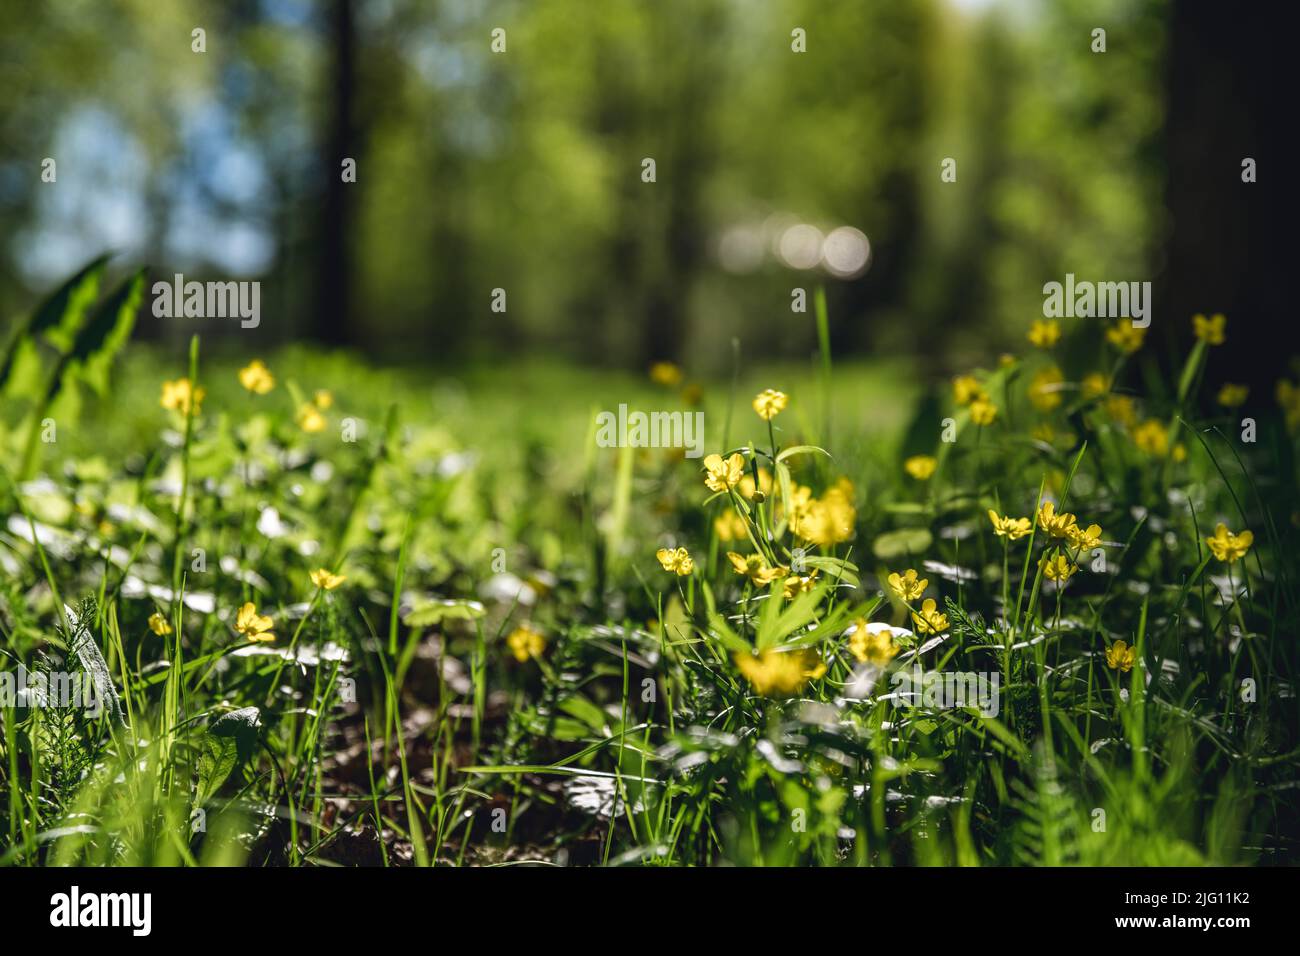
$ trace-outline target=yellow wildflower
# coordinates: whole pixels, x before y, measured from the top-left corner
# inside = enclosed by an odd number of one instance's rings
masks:
[[[188,378],[181,378],[174,381],[165,381],[162,386],[162,392],[160,403],[163,407],[177,411],[186,416],[192,414],[197,415],[201,409],[201,403],[206,393],[202,387],[194,387]]]
[[[1276,399],[1284,414],[1288,430],[1293,431],[1300,427],[1300,389],[1289,380],[1283,379],[1278,381],[1276,388]]]
[[[824,675],[826,667],[814,651],[807,649],[799,651],[779,651],[770,649],[759,653],[736,652],[733,659],[738,669],[759,695],[771,697],[786,697],[797,693],[808,681],[817,679]]]
[[[946,614],[936,611],[936,600],[927,598],[922,604],[920,612],[912,612],[912,619],[918,634],[940,634],[950,626]]]
[[[306,403],[299,408],[296,418],[298,426],[305,432],[312,433],[319,433],[325,429],[327,422],[316,404]]]
[[[1075,527],[1077,520],[1075,515],[1067,512],[1057,513],[1055,504],[1050,501],[1044,501],[1041,506],[1038,515],[1038,525],[1054,537],[1060,538],[1069,536],[1071,529]]]
[[[967,375],[958,377],[953,380],[954,401],[959,405],[966,405],[985,396],[983,389],[978,380],[974,376]]]
[[[1132,427],[1136,421],[1136,414],[1133,400],[1130,396],[1114,395],[1106,400],[1105,407],[1107,414],[1118,423],[1127,427]]]
[[[1029,518],[1025,517],[1017,518],[1012,518],[1008,516],[999,517],[995,511],[989,509],[988,514],[996,535],[1006,537],[1010,540],[1016,540],[1029,534],[1032,529],[1032,524]]]
[[[1216,527],[1214,536],[1205,539],[1212,553],[1217,560],[1231,564],[1244,557],[1253,543],[1253,532],[1246,530],[1236,534],[1229,532],[1225,524],[1219,523]]]
[[[765,421],[769,421],[786,408],[788,401],[787,396],[782,392],[769,388],[759,393],[754,399],[752,405],[756,413]]]
[[[839,483],[827,490],[820,500],[813,500],[799,516],[796,533],[817,545],[827,547],[849,540],[853,535],[856,511],[851,501],[852,485],[843,478]]]
[[[769,567],[760,555],[743,556],[735,552],[727,552],[727,557],[736,573],[748,578],[754,586],[764,588],[776,580],[788,574],[788,568],[781,566]]]
[[[670,387],[675,386],[682,380],[683,374],[681,369],[673,363],[665,361],[653,363],[649,371],[649,377],[657,384]]]
[[[792,600],[799,595],[812,591],[816,584],[817,572],[815,569],[806,575],[787,574],[783,579],[783,596],[785,600]]]
[[[1136,649],[1127,645],[1124,640],[1116,640],[1106,652],[1106,661],[1110,668],[1126,672],[1131,671],[1137,660]]]
[[[747,471],[741,479],[738,485],[739,492],[747,499],[754,499],[756,491],[765,497],[771,493],[772,487],[772,474],[765,468],[759,467],[758,472],[758,480],[756,484],[752,474]]]
[[[714,520],[715,534],[720,541],[729,542],[735,540],[745,540],[748,535],[744,518],[733,509],[729,509]]]
[[[664,570],[682,576],[690,575],[693,570],[693,561],[688,551],[684,546],[674,549],[659,549],[656,553],[656,557],[662,566]]]
[[[274,388],[274,378],[264,363],[259,359],[254,359],[245,367],[238,372],[238,380],[245,389],[259,395],[265,395]]]
[[[1127,354],[1131,354],[1139,350],[1143,345],[1146,333],[1146,328],[1134,326],[1130,320],[1122,320],[1111,325],[1106,332],[1106,339],[1118,350]]]
[[[1062,403],[1061,386],[1064,382],[1064,377],[1060,369],[1054,365],[1039,371],[1031,380],[1028,390],[1028,396],[1032,404],[1040,411],[1050,411]]]
[[[1090,551],[1100,546],[1101,542],[1102,529],[1096,524],[1089,525],[1086,529],[1080,528],[1077,524],[1070,527],[1067,531],[1067,537],[1071,545],[1077,549]]]
[[[1197,314],[1193,316],[1194,333],[1197,339],[1205,342],[1211,346],[1223,345],[1226,339],[1225,333],[1226,317],[1222,314],[1215,314],[1208,318],[1202,314]]]
[[[1078,566],[1068,560],[1065,556],[1058,553],[1054,559],[1043,558],[1040,563],[1045,577],[1051,580],[1064,582],[1078,570]]]
[[[1140,450],[1153,456],[1162,458],[1170,455],[1169,434],[1165,424],[1155,419],[1148,419],[1140,424],[1133,432],[1133,438],[1135,443]],[[1184,445],[1178,444],[1173,447],[1173,457],[1175,461],[1183,461],[1187,455]]]
[[[996,405],[986,399],[981,398],[971,403],[970,410],[971,421],[978,426],[984,426],[991,425],[996,418],[998,410]]]
[[[933,475],[937,468],[937,458],[929,455],[917,455],[906,458],[903,464],[904,470],[912,477],[921,481],[926,481]]]
[[[148,625],[150,629],[155,635],[164,636],[171,634],[174,631],[164,616],[155,611],[148,619]]]
[[[1093,398],[1102,396],[1109,390],[1109,384],[1106,376],[1100,372],[1091,372],[1081,380],[1080,387],[1081,394],[1086,398]]]
[[[892,591],[903,601],[909,603],[920,598],[928,585],[928,579],[919,579],[916,569],[908,569],[902,576],[895,572],[888,575],[887,580]]]
[[[862,618],[855,620],[854,629],[849,641],[849,650],[859,662],[872,664],[883,667],[900,652],[901,648],[894,642],[892,631],[886,624],[869,624]]]
[[[310,579],[314,585],[325,590],[332,590],[337,587],[346,580],[346,575],[335,574],[324,568],[318,568],[310,573]]]
[[[250,601],[241,606],[237,613],[235,627],[236,631],[248,641],[257,642],[267,642],[276,640],[274,633],[270,630],[273,626],[273,621],[270,616],[258,615],[255,604]]]
[[[1031,344],[1037,347],[1046,349],[1054,346],[1059,339],[1061,334],[1059,323],[1055,320],[1033,320],[1027,336]]]
[[[328,410],[333,405],[333,397],[330,391],[323,389],[319,389],[314,393],[313,402],[319,410]]]
[[[725,461],[719,454],[712,454],[706,457],[703,462],[706,472],[705,485],[711,490],[717,492],[726,491],[736,486],[742,477],[744,461],[740,453],[734,453]]]
[[[1236,408],[1245,403],[1249,393],[1249,387],[1241,384],[1223,383],[1217,397],[1218,404],[1227,408]]]
[[[507,645],[518,662],[523,663],[532,658],[540,658],[546,646],[546,640],[542,634],[528,625],[521,625],[513,630],[507,638]]]

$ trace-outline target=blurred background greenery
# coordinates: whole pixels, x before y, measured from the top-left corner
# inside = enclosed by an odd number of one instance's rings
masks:
[[[1280,254],[1267,247],[1269,195],[1240,183],[1240,158],[1263,151],[1274,123],[1264,103],[1258,14],[1156,0],[906,0],[891,2],[692,0],[319,0],[62,0],[0,7],[0,218],[0,317],[11,318],[99,250],[117,249],[116,269],[147,262],[158,277],[262,280],[262,326],[242,331],[234,321],[142,318],[136,336],[179,347],[195,331],[248,354],[311,339],[393,361],[494,361],[520,353],[632,368],[671,358],[700,376],[729,370],[733,336],[749,355],[803,361],[817,346],[812,313],[791,313],[791,289],[827,285],[835,352],[925,357],[941,374],[1021,345],[1028,322],[1041,315],[1042,283],[1065,276],[1157,282],[1157,342],[1173,353],[1192,311],[1228,311],[1236,329],[1273,321]],[[357,182],[341,182],[342,158],[357,160]],[[57,183],[40,181],[43,158],[56,159]],[[940,181],[944,158],[957,159],[957,182]],[[206,30],[206,53],[191,51],[193,28]],[[1106,53],[1093,53],[1093,29],[1107,30]],[[491,310],[495,288],[507,290],[507,311]],[[806,53],[791,51],[794,29],[806,31]],[[656,182],[642,182],[645,157],[656,160]],[[493,29],[505,29],[505,52],[492,52]]]

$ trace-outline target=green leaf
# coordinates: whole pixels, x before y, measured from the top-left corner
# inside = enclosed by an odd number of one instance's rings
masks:
[[[25,391],[13,391],[9,387],[20,358],[25,366],[40,357],[35,347],[37,337],[43,335],[47,341],[62,353],[68,352],[83,324],[87,310],[92,306],[98,295],[100,276],[109,256],[103,255],[91,261],[50,295],[36,310],[25,324],[19,326],[11,338],[3,360],[0,364],[0,389],[4,389],[6,395],[25,394]],[[15,383],[25,389],[30,386],[31,377],[29,368],[20,381]]]
[[[787,448],[780,452],[776,457],[777,462],[783,462],[795,455],[809,453],[819,453],[831,458],[830,453],[821,447],[812,445],[800,445]]]
[[[203,806],[220,788],[235,769],[252,755],[260,726],[260,713],[257,707],[246,707],[224,714],[211,724],[203,737],[197,761],[198,782],[194,806]]]
[[[926,528],[907,528],[885,533],[877,537],[873,544],[873,552],[879,558],[886,561],[901,557],[918,555],[924,552],[932,542],[932,533]]]
[[[445,620],[476,620],[482,618],[486,612],[484,607],[480,602],[471,600],[430,600],[419,603],[403,617],[403,623],[412,627],[420,627],[437,625]]]
[[[113,360],[129,338],[143,297],[146,279],[146,271],[142,269],[122,283],[96,311],[92,319],[76,338],[70,356],[70,374],[74,372],[101,397],[107,393],[107,375]]]

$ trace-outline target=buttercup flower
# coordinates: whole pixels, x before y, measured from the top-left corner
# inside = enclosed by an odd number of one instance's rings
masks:
[[[317,405],[313,403],[306,403],[299,408],[296,418],[298,426],[305,432],[312,433],[319,433],[326,428],[326,419],[321,413]]]
[[[155,611],[148,619],[148,625],[150,629],[155,635],[164,636],[171,634],[174,631],[164,616]]]
[[[1293,432],[1300,428],[1300,388],[1289,380],[1283,379],[1276,384],[1276,400],[1284,413],[1287,429]]]
[[[935,599],[927,599],[923,602],[919,613],[914,611],[911,616],[916,629],[919,634],[940,634],[950,626],[946,614],[936,611],[937,605]]]
[[[760,653],[736,653],[733,659],[738,669],[759,695],[770,697],[786,697],[797,693],[808,681],[820,678],[826,672],[826,666],[813,650],[793,651],[767,650]]]
[[[790,527],[794,533],[819,546],[829,547],[852,538],[856,511],[852,503],[853,485],[846,479],[841,479],[837,484],[828,489],[820,499],[809,500],[798,512]]]
[[[996,405],[986,399],[980,398],[970,404],[970,420],[976,425],[981,427],[991,425],[996,418],[998,409]]]
[[[1249,387],[1245,385],[1229,383],[1224,383],[1217,395],[1217,403],[1226,408],[1236,408],[1245,403],[1249,393]]]
[[[928,585],[928,579],[919,579],[916,569],[909,569],[901,576],[896,572],[892,573],[886,578],[891,589],[902,601],[909,603],[920,598]]]
[[[984,397],[984,391],[978,380],[974,376],[964,375],[953,380],[954,401],[959,405],[966,405],[976,400]]]
[[[1144,452],[1153,456],[1163,458],[1170,454],[1168,430],[1163,422],[1155,419],[1148,419],[1136,427],[1133,432],[1133,439],[1138,448]],[[1183,461],[1187,455],[1184,445],[1178,444],[1173,447],[1173,457],[1175,461]]]
[[[314,585],[325,590],[332,590],[337,587],[346,580],[346,575],[335,574],[324,568],[320,568],[311,572],[310,579]]]
[[[1202,314],[1197,314],[1193,316],[1194,333],[1197,339],[1205,342],[1211,346],[1223,345],[1226,339],[1225,333],[1226,317],[1222,314],[1215,314],[1208,318]]]
[[[1049,411],[1060,405],[1062,401],[1061,386],[1064,382],[1064,377],[1060,369],[1055,366],[1051,366],[1038,372],[1031,381],[1028,388],[1028,396],[1032,404],[1040,411]]]
[[[545,648],[547,642],[541,633],[527,625],[521,625],[513,630],[507,638],[507,644],[518,662],[523,663],[532,658],[540,658]]]
[[[201,411],[201,403],[206,393],[202,387],[194,387],[188,378],[181,378],[173,381],[165,381],[162,385],[162,392],[160,400],[162,407],[180,412],[183,416],[196,415]]]
[[[788,574],[788,568],[780,566],[774,568],[767,565],[760,555],[743,556],[735,552],[727,552],[727,557],[736,573],[749,578],[752,584],[757,587],[764,588],[776,580]]]
[[[1032,529],[1032,524],[1029,518],[1025,517],[1017,518],[1012,518],[1008,516],[999,517],[995,511],[989,508],[988,515],[996,535],[1006,537],[1010,540],[1016,540],[1029,534]]]
[[[1041,564],[1044,576],[1050,580],[1063,582],[1073,575],[1078,569],[1077,565],[1071,562],[1063,555],[1057,554],[1054,559],[1043,558]]]
[[[859,662],[872,664],[882,667],[900,652],[901,648],[894,642],[892,629],[887,625],[879,623],[871,624],[859,617],[854,624],[854,629],[849,641],[849,650]]]
[[[816,584],[817,570],[805,575],[787,574],[783,579],[783,596],[785,600],[791,600],[804,593],[812,591]]]
[[[1106,661],[1110,668],[1126,672],[1131,671],[1136,662],[1137,657],[1135,648],[1128,646],[1124,640],[1116,640],[1106,652]]]
[[[670,387],[677,385],[682,379],[683,375],[682,370],[674,363],[663,361],[654,363],[650,368],[649,373],[651,380],[658,384]]]
[[[769,421],[786,408],[788,401],[787,396],[781,392],[770,388],[764,390],[755,397],[752,404],[755,411],[764,421]]]
[[[912,477],[921,481],[926,481],[932,476],[937,468],[937,458],[929,455],[916,455],[905,459],[903,466],[905,471]]]
[[[726,491],[734,487],[740,482],[743,472],[744,461],[740,453],[734,453],[727,459],[723,459],[719,454],[712,454],[706,457],[703,462],[706,472],[705,485],[711,490],[717,492]]]
[[[747,538],[747,529],[743,517],[733,509],[729,509],[714,520],[715,534],[720,541],[729,542],[735,540],[743,540]]]
[[[1096,524],[1089,525],[1086,529],[1081,528],[1076,524],[1067,529],[1067,537],[1071,545],[1077,549],[1090,551],[1095,548],[1100,546],[1101,542],[1102,529]]]
[[[274,388],[274,378],[264,363],[259,359],[255,359],[238,372],[238,380],[245,389],[259,395],[265,395]]]
[[[1245,530],[1237,534],[1229,532],[1225,524],[1219,523],[1216,527],[1214,536],[1205,539],[1212,553],[1217,560],[1231,564],[1244,557],[1253,543],[1253,532]]]
[[[1031,344],[1037,347],[1046,349],[1054,346],[1059,339],[1061,334],[1059,323],[1055,320],[1033,320],[1027,336]]]
[[[1107,377],[1103,373],[1093,372],[1085,376],[1080,383],[1081,394],[1086,398],[1094,398],[1105,394],[1109,388]]]
[[[758,472],[758,479],[757,484],[751,473],[746,470],[738,485],[738,489],[742,496],[751,501],[754,497],[756,492],[760,493],[765,497],[771,493],[772,487],[772,474],[765,468],[759,467]]]
[[[1057,513],[1055,504],[1050,501],[1044,501],[1041,506],[1038,515],[1038,525],[1046,531],[1053,537],[1067,537],[1078,521],[1073,513]]]
[[[258,615],[254,602],[247,602],[238,609],[235,625],[235,630],[248,641],[257,642],[267,642],[275,640],[275,634],[270,630],[273,626],[273,621],[270,616]]]
[[[313,402],[319,410],[328,410],[333,405],[333,397],[330,391],[323,389],[319,389],[314,393]]]
[[[1136,421],[1136,414],[1133,400],[1130,396],[1114,395],[1106,399],[1105,406],[1106,413],[1115,421],[1127,427],[1132,427]]]
[[[673,549],[659,549],[656,553],[656,557],[662,566],[664,570],[682,576],[686,576],[692,573],[693,567],[693,561],[687,549],[683,547]]]
[[[1146,328],[1133,326],[1130,320],[1125,319],[1111,325],[1106,332],[1106,340],[1120,351],[1127,354],[1131,354],[1139,350],[1144,343]]]

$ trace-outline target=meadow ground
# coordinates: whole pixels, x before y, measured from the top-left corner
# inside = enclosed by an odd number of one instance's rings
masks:
[[[734,380],[696,382],[671,365],[644,376],[527,361],[449,371],[376,368],[352,358],[293,349],[258,359],[128,348],[101,399],[57,414],[17,387],[6,404],[5,526],[0,531],[0,647],[6,674],[28,681],[0,706],[0,861],[9,864],[787,864],[1270,864],[1296,861],[1297,739],[1294,438],[1300,410],[1289,385],[1243,409],[1221,390],[1210,327],[1170,383],[1152,374],[1140,334],[1083,322],[927,392],[919,368],[903,360],[738,367]],[[688,460],[679,448],[599,448],[594,416],[618,406],[705,412],[708,457]],[[63,706],[57,688],[85,678],[97,706]],[[1247,412],[1260,420],[1250,442],[1239,421]],[[57,432],[25,455],[45,421]]]

